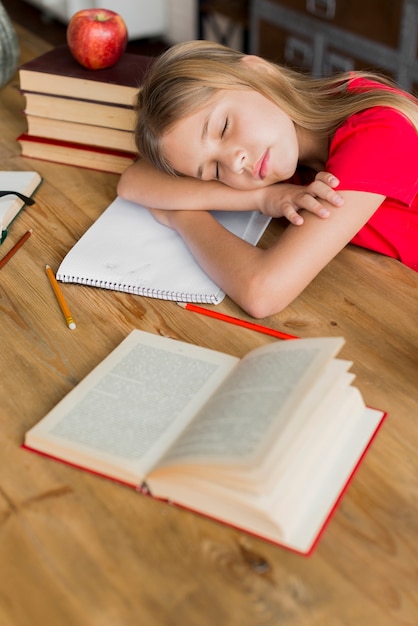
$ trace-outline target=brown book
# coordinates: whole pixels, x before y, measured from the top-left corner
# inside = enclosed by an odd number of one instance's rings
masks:
[[[131,152],[136,152],[134,136],[132,131],[121,130],[113,128],[109,128],[88,124],[82,124],[35,116],[27,115],[28,134],[31,135],[64,141],[72,141],[78,143]]]
[[[135,153],[115,150],[71,142],[62,141],[23,134],[17,138],[21,148],[21,153],[23,157],[33,158],[48,161],[116,174],[120,174],[137,158]]]
[[[46,118],[87,124],[130,131],[135,127],[136,115],[134,108],[122,105],[105,104],[100,102],[52,95],[32,92],[24,92],[26,103],[24,111],[26,115],[33,115]]]
[[[24,91],[30,91],[70,97],[75,97],[95,101],[132,106],[136,95],[147,70],[155,58],[129,53],[124,53],[119,61],[113,67],[100,70],[90,70],[83,67],[73,58],[67,45],[57,47],[30,61],[20,66],[19,71],[20,88]]]

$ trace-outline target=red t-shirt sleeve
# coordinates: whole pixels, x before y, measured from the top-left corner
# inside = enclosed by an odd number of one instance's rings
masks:
[[[410,206],[418,191],[418,137],[415,129],[406,117],[390,107],[374,107],[351,116],[336,132],[331,142],[326,170],[334,174],[340,181],[339,189],[363,191],[382,194]]]

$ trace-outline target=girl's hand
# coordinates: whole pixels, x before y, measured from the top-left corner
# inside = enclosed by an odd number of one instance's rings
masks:
[[[303,186],[287,183],[280,183],[266,187],[261,190],[261,202],[260,211],[264,214],[274,217],[286,217],[293,225],[300,225],[304,222],[303,217],[299,213],[300,210],[304,209],[322,218],[329,217],[330,211],[321,203],[322,199],[337,207],[343,205],[343,199],[334,189],[339,183],[338,179],[330,173],[324,172],[319,172],[316,176],[314,181],[308,185]]]

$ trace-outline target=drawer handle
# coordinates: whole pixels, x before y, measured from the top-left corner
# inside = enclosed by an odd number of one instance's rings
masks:
[[[286,41],[284,52],[284,57],[287,63],[303,68],[312,68],[313,60],[313,51],[311,46],[306,42],[295,37],[288,37]]]
[[[306,0],[306,8],[308,12],[318,17],[328,19],[330,20],[334,19],[336,11],[336,4],[335,0]]]

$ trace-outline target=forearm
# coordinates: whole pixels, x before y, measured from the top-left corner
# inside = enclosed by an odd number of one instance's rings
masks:
[[[284,275],[283,290],[280,286],[280,279],[277,275],[277,270],[272,272],[271,264],[275,262],[270,257],[269,251],[253,246],[232,234],[221,226],[211,215],[205,212],[191,213],[180,211],[170,213],[168,224],[177,230],[198,263],[217,285],[243,309],[254,317],[264,317],[265,301],[277,312],[286,307],[297,294],[291,284],[291,289],[287,290],[285,286],[287,282]],[[265,281],[273,272],[276,277],[276,288],[273,294],[269,286],[265,286]]]
[[[119,196],[151,209],[176,210],[194,210],[207,211],[216,210],[239,211],[259,211],[271,217],[285,217],[294,225],[302,225],[303,219],[297,211],[304,209],[321,217],[328,217],[330,211],[325,208],[323,200],[340,207],[343,199],[332,189],[339,183],[332,175],[322,172],[318,174],[315,181],[306,187],[289,183],[280,183],[264,186],[257,186],[253,188],[237,189],[216,181],[204,182],[197,179],[180,176],[176,177],[159,171],[144,160],[140,160],[126,169],[120,179],[117,191]]]
[[[329,220],[319,220],[313,215],[307,213],[305,223],[302,228],[290,225],[272,247],[266,250],[248,244],[224,229],[209,213],[180,211],[162,212],[167,218],[166,225],[176,229],[203,270],[238,304],[252,316],[263,318],[279,312],[288,306],[329,262],[352,238],[368,220],[385,198],[381,195],[362,192],[343,192],[345,200],[343,208],[333,209],[330,205],[331,215]]]
[[[126,169],[119,181],[117,191],[118,195],[126,199],[148,207],[169,210],[200,210],[204,211],[215,210],[259,210],[261,199],[262,190],[258,189],[245,191],[234,189],[216,181],[206,182],[186,177],[175,177],[159,171],[142,159]]]

